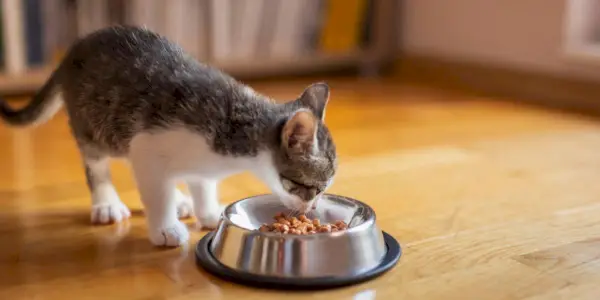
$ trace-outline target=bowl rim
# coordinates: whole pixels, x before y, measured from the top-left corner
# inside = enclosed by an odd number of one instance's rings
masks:
[[[365,222],[353,227],[351,227],[343,231],[335,232],[331,232],[317,233],[309,235],[297,235],[293,234],[283,235],[281,233],[271,232],[261,232],[255,229],[251,229],[243,227],[234,222],[226,215],[226,211],[238,203],[244,201],[254,198],[269,196],[277,197],[277,195],[270,193],[264,193],[251,196],[245,197],[228,204],[223,210],[221,215],[222,221],[227,221],[230,225],[252,234],[270,237],[284,237],[287,239],[293,238],[294,239],[305,239],[336,236],[340,236],[348,233],[352,233],[376,224],[377,214],[376,216],[375,210],[364,202],[350,197],[328,193],[323,193],[322,196],[342,198],[345,200],[356,203],[369,210],[372,216],[372,217]]]

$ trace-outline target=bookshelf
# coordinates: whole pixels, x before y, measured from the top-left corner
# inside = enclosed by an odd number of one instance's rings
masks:
[[[46,80],[72,42],[91,31],[115,24],[124,24],[144,26],[164,35],[180,45],[199,60],[217,67],[238,78],[249,78],[291,75],[302,73],[330,71],[341,68],[355,67],[367,74],[377,73],[380,68],[392,62],[395,54],[396,0],[139,0],[2,0],[1,22],[2,64],[0,71],[0,94],[30,93],[38,89]]]

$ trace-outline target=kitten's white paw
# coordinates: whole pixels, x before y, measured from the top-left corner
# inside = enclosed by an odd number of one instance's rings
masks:
[[[224,205],[219,205],[218,209],[214,211],[210,212],[204,212],[199,216],[197,218],[198,223],[197,227],[201,228],[210,229],[214,229],[217,227],[221,217],[221,215],[225,207]]]
[[[113,200],[109,201],[105,201],[98,204],[92,205],[91,212],[91,222],[94,224],[103,224],[118,223],[130,217],[131,215],[130,211],[127,206],[118,200]]]
[[[178,218],[183,219],[189,218],[193,216],[193,202],[190,196],[188,196],[179,191],[177,191],[176,196],[176,200],[177,212]]]
[[[168,226],[165,226],[160,228],[150,229],[149,238],[152,243],[157,246],[176,247],[185,244],[189,239],[189,233],[186,225],[179,221],[178,221]]]

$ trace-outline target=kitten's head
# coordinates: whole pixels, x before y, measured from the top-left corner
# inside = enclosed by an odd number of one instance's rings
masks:
[[[281,198],[284,204],[290,208],[305,212],[311,209],[320,195],[327,189],[332,182],[337,168],[336,148],[328,129],[323,122],[325,115],[325,110],[329,97],[329,86],[324,83],[316,83],[306,88],[299,98],[292,102],[286,104],[288,115],[278,131],[279,136],[274,157],[275,167],[279,177],[276,181],[274,189]]]

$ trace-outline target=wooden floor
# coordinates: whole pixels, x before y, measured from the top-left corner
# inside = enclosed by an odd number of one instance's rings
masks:
[[[373,205],[381,227],[400,241],[405,252],[396,268],[376,280],[352,287],[310,295],[259,290],[239,286],[213,278],[197,268],[190,248],[163,250],[153,248],[147,240],[140,203],[128,169],[118,162],[114,166],[114,178],[122,197],[135,213],[130,221],[119,225],[95,227],[89,224],[89,198],[78,156],[62,113],[40,128],[15,130],[0,126],[0,299],[232,299],[239,296],[245,299],[508,299],[598,299],[600,290],[600,122],[465,95],[453,94],[391,82],[353,81],[331,81],[333,91],[327,120],[338,146],[341,163],[338,177],[330,192],[354,197]],[[222,202],[227,203],[243,197],[267,191],[264,185],[245,173],[221,184]],[[299,93],[307,81],[258,85],[257,89],[277,97],[290,98]],[[190,243],[195,243],[204,233],[194,232]]]

